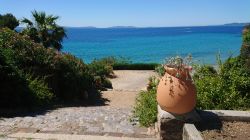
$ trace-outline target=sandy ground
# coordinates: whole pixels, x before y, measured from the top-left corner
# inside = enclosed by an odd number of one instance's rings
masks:
[[[145,90],[148,82],[148,78],[157,74],[153,71],[147,70],[120,70],[118,71],[114,71],[114,72],[117,77],[118,78],[111,79],[111,81],[113,85],[113,90],[130,91],[136,91]]]
[[[114,71],[114,72],[117,77],[118,78],[110,79],[112,83],[113,87],[113,89],[108,91],[103,92],[103,97],[111,101],[107,104],[112,107],[125,108],[130,108],[134,105],[136,97],[138,94],[140,90],[146,90],[146,87],[148,83],[148,78],[157,74],[153,71],[147,70],[121,70],[117,71]]]

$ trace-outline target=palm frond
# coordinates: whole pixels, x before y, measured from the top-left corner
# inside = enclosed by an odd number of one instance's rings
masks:
[[[29,19],[25,18],[24,17],[21,21],[22,23],[27,24],[30,26],[33,26],[32,20],[31,22]]]

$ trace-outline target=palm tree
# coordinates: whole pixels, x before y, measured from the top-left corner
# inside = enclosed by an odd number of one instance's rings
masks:
[[[32,11],[32,13],[33,21],[30,20],[26,18],[24,18],[20,21],[25,24],[26,24],[26,29],[23,30],[22,33],[27,35],[36,42],[38,43],[42,43],[46,48],[52,47],[58,50],[61,50],[62,48],[62,42],[64,37],[67,37],[65,32],[64,28],[56,24],[56,22],[59,18],[58,16],[48,15],[47,16],[45,12],[38,12],[35,10],[36,11]]]

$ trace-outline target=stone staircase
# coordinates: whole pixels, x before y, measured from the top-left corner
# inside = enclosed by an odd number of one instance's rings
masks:
[[[143,138],[127,137],[123,137],[107,136],[87,135],[81,135],[63,134],[57,134],[39,133],[15,133],[2,137],[0,137],[0,140],[28,140],[32,139],[37,140],[156,140],[156,138]]]

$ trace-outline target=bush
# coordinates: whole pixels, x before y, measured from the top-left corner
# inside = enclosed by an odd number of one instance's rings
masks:
[[[0,47],[0,106],[3,107],[28,107],[45,105],[51,102],[52,97],[52,93],[43,80],[39,80],[38,78],[33,79],[31,75],[27,74],[25,74],[14,66],[12,65],[14,64],[13,60],[11,56],[15,56],[14,51],[8,48],[4,49]]]
[[[245,27],[243,31],[243,41],[242,46],[240,52],[240,56],[244,62],[244,64],[250,72],[250,25],[249,25]]]
[[[113,77],[114,75],[113,71],[113,67],[112,66],[114,62],[112,57],[107,57],[109,58],[104,58],[99,60],[95,60],[91,62],[88,66],[89,70],[91,74],[94,78],[95,83],[99,89],[112,88],[112,84],[108,78],[109,77]]]
[[[133,116],[134,118],[138,118],[139,120],[140,125],[143,126],[148,127],[153,125],[157,120],[157,109],[156,92],[156,86],[157,86],[159,81],[154,77],[152,77],[149,79],[150,83],[149,81],[148,91],[141,91],[136,99],[136,103],[133,112]]]
[[[55,60],[54,65],[51,70],[52,72],[48,75],[45,76],[48,78],[46,78],[53,90],[57,97],[62,100],[67,101],[76,100],[80,100],[84,98],[86,91],[88,94],[90,89],[91,90],[95,87],[94,82],[94,78],[89,72],[87,65],[86,65],[79,59],[73,56],[68,54],[63,54],[65,55],[58,55]]]
[[[113,69],[116,70],[155,70],[155,68],[160,64],[154,63],[138,63],[124,64],[116,63],[113,65]]]
[[[243,43],[241,48],[241,52],[240,56],[232,58],[232,57],[228,58],[223,64],[219,58],[218,63],[218,72],[213,67],[209,66],[204,66],[198,67],[193,77],[197,88],[197,94],[198,92],[197,99],[198,97],[197,107],[201,109],[235,109],[246,110],[250,108],[250,49],[250,26],[246,26],[243,32]]]
[[[250,75],[243,66],[240,57],[230,58],[224,63],[218,66],[220,67],[217,73],[211,66],[202,66],[197,69],[193,77],[197,90],[197,107],[201,109],[238,109],[245,110],[250,108]]]
[[[28,80],[28,86],[32,94],[29,96],[32,96],[32,100],[29,102],[33,102],[32,105],[40,105],[38,106],[44,105],[48,105],[52,102],[53,94],[43,79],[36,78],[32,78],[32,76],[27,74],[26,73],[26,77],[25,75],[27,82]]]
[[[105,71],[108,73],[109,73],[113,74],[113,70],[155,70],[156,67],[160,65],[156,63],[134,63],[127,58],[121,57],[107,57],[97,60],[95,60],[91,63],[93,63],[101,65],[106,65],[107,67]]]
[[[96,60],[92,61],[88,66],[89,66],[89,70],[90,70],[92,74],[97,75],[103,77],[108,77],[112,75],[113,73],[113,63],[110,59],[109,61],[108,58],[103,58],[105,59]]]
[[[212,77],[217,75],[217,72],[214,67],[208,65],[204,65],[200,67],[198,66],[193,76],[194,79],[201,79],[205,77],[210,77],[210,76]]]
[[[100,88],[99,84],[100,85],[112,86],[110,82],[102,80],[98,83],[95,81],[96,77],[103,77],[103,75],[107,75],[108,73],[103,73],[101,68],[96,64],[92,67],[87,65],[81,60],[69,54],[65,54],[51,48],[47,49],[41,45],[33,42],[29,37],[21,35],[15,32],[8,29],[1,29],[0,34],[0,48],[6,51],[2,54],[4,55],[12,61],[8,62],[13,66],[14,71],[18,77],[19,71],[22,72],[22,75],[32,75],[32,78],[21,76],[24,80],[30,84],[14,84],[23,87],[25,86],[29,89],[35,89],[40,88],[42,92],[34,90],[37,95],[41,95],[41,99],[46,97],[50,97],[47,91],[48,88],[53,94],[53,96],[56,100],[63,101],[67,101],[80,100],[85,98],[87,94],[91,94],[90,91],[97,90],[96,88]],[[40,101],[45,103],[46,103],[45,99]],[[6,80],[2,81],[6,83]],[[44,93],[44,95],[40,94]]]

